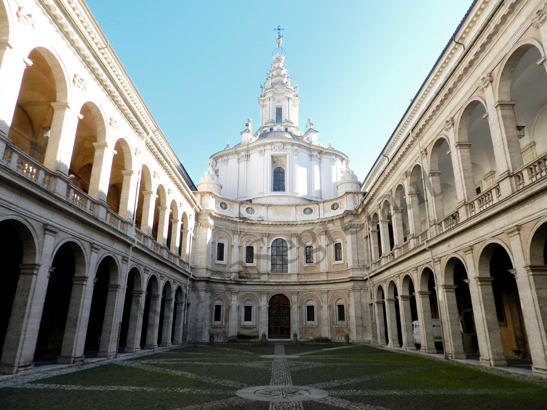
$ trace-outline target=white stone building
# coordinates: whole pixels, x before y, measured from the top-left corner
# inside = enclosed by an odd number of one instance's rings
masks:
[[[547,3],[543,0],[476,0],[469,9],[362,184],[356,182],[345,154],[320,145],[310,120],[302,133],[298,121],[299,97],[288,76],[282,56],[276,56],[260,97],[261,117],[257,132],[249,120],[239,145],[211,155],[209,168],[197,190],[175,155],[82,0],[0,0],[0,250],[2,281],[0,288],[0,357],[2,372],[15,373],[45,362],[75,363],[95,355],[113,357],[120,351],[136,351],[190,341],[296,338],[302,341],[319,337],[429,352],[443,351],[447,358],[472,358],[486,365],[528,364],[537,375],[547,376],[547,62]]]

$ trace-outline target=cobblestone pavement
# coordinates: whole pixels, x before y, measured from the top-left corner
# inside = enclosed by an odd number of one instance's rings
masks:
[[[229,345],[195,347],[176,351],[161,351],[148,355],[134,356],[103,362],[97,362],[0,380],[0,408],[73,408],[70,401],[65,402],[55,399],[67,395],[83,400],[79,408],[157,408],[202,410],[235,408],[246,409],[363,409],[374,410],[398,408],[410,406],[417,409],[436,408],[512,408],[511,399],[529,410],[542,407],[547,397],[544,383],[525,381],[487,374],[476,369],[395,353],[389,353],[363,346],[310,345],[276,344],[271,355],[271,347],[256,345],[239,346]],[[425,388],[422,380],[431,368],[435,372]],[[517,401],[522,397],[531,399],[529,404]],[[89,397],[102,398],[97,401],[89,401]]]

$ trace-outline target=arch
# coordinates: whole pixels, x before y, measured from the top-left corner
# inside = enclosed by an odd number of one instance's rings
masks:
[[[135,212],[135,222],[137,227],[143,231],[148,232],[148,212],[151,205],[149,196],[152,192],[152,176],[149,169],[146,164],[142,164],[140,172],[139,185],[139,189],[137,203],[137,208]],[[148,199],[147,203],[145,203],[145,197]]]
[[[31,50],[27,57],[33,63],[24,70],[23,76],[8,135],[9,139],[20,149],[38,161],[43,163],[46,159],[46,154],[49,138],[56,138],[61,132],[61,124],[53,121],[56,112],[64,112],[64,105],[55,103],[67,103],[67,86],[66,75],[57,58],[48,48],[38,47]]]
[[[87,276],[86,261],[83,249],[75,241],[65,240],[53,251],[51,265],[52,269],[49,280],[39,328],[35,354],[35,360],[39,362],[47,362],[56,361],[66,343],[72,343],[76,336],[77,329],[71,318],[77,318],[79,311],[79,301],[70,301],[74,286],[80,286],[77,281],[73,284],[74,278]]]
[[[115,296],[109,289],[111,285],[117,284],[119,274],[118,269],[118,265],[114,257],[106,254],[98,264],[94,278],[93,292],[89,315],[84,352],[85,356],[97,356],[100,350],[107,351],[108,347],[107,339],[113,319],[114,311],[112,303]]]
[[[79,112],[80,117],[78,121],[71,159],[69,167],[69,177],[74,185],[86,193],[88,193],[94,166],[95,152],[95,144],[106,142],[106,127],[105,118],[100,108],[93,102],[89,101],[83,104]],[[100,169],[93,172],[100,172]]]
[[[440,317],[439,306],[436,287],[437,280],[433,271],[430,266],[423,267],[419,276],[419,291],[421,302],[421,307],[423,314],[423,318],[420,327],[425,327],[420,332],[421,344],[421,348],[427,351],[443,350],[443,346],[440,325]],[[425,338],[425,344],[423,342]]]
[[[184,293],[181,286],[177,285],[175,290],[173,316],[171,334],[171,343],[177,345],[182,343],[183,336],[184,320]]]
[[[416,350],[420,342],[420,337],[417,331],[419,330],[419,320],[418,315],[414,282],[410,274],[406,274],[402,279],[400,288],[401,290],[401,302],[404,319],[405,322],[403,332],[405,332],[407,340],[406,343],[406,347],[410,349],[413,345]]]
[[[457,198],[456,187],[453,164],[451,153],[451,147],[448,139],[444,137],[439,137],[434,143],[430,155],[430,177],[431,189],[436,211],[436,216],[438,220],[442,219],[454,211],[458,202]]]
[[[109,182],[106,201],[109,207],[115,212],[124,215],[126,214],[128,206],[130,182],[132,170],[132,163],[131,150],[126,140],[121,138],[116,141],[114,148],[114,154],[112,160]]]
[[[291,337],[290,316],[290,301],[288,297],[282,294],[275,294],[270,299],[268,305],[268,337],[271,339],[288,339]]]
[[[399,295],[397,287],[395,281],[391,280],[388,284],[387,294],[388,294],[387,304],[389,308],[389,316],[390,328],[392,335],[390,339],[390,343],[394,346],[397,342],[400,348],[403,344],[402,334],[401,313]]]
[[[387,323],[387,316],[385,300],[385,294],[384,289],[382,285],[378,285],[376,292],[376,310],[377,332],[378,332],[377,337],[378,343],[387,345],[389,342],[389,331]]]
[[[176,201],[173,199],[170,204],[170,216],[168,221],[167,236],[166,243],[169,248],[175,254],[179,245],[180,238],[178,237],[177,224],[179,219],[178,214],[178,207]]]
[[[180,257],[187,262],[188,258],[188,245],[189,227],[188,216],[186,212],[183,212],[181,217],[180,236]]]
[[[288,273],[288,248],[287,241],[282,238],[275,238],[271,243],[271,273]]]
[[[0,287],[0,359],[5,348],[6,351],[12,348],[10,339],[3,345],[10,328],[17,324],[12,321],[18,321],[17,315],[12,318],[11,315],[14,306],[25,306],[27,301],[26,297],[17,291],[20,274],[22,269],[35,269],[37,246],[33,234],[27,225],[19,220],[9,219],[0,220],[0,259],[2,262],[2,284]]]
[[[394,202],[394,206],[400,211],[401,215],[400,227],[402,235],[402,242],[406,242],[410,235],[409,217],[408,212],[408,208],[406,199],[405,190],[403,184],[399,184],[395,189]]]
[[[393,224],[392,206],[391,201],[386,199],[382,204],[381,209],[381,213],[382,217],[380,221],[380,231],[382,243],[382,250],[385,249],[389,251],[393,250],[395,244]]]
[[[547,221],[543,220],[536,226],[535,226],[531,233],[530,238],[528,249],[528,258],[529,264],[534,267],[540,266],[539,267],[547,265]]]
[[[172,298],[173,298],[171,281],[167,280],[163,285],[160,307],[159,318],[159,322],[157,338],[157,344],[164,346],[171,344],[172,314]]]
[[[384,252],[382,245],[380,230],[380,219],[376,211],[372,216],[370,222],[372,232],[371,233],[371,242],[373,255],[373,259],[378,259]]]
[[[544,108],[547,104],[547,73],[543,64],[538,64],[538,61],[544,61],[545,55],[542,45],[536,40],[530,38],[518,43],[513,49],[504,64],[499,78],[498,89],[499,100],[503,102],[510,102],[508,109],[508,114],[504,115],[503,122],[508,145],[520,148],[520,152],[515,153],[511,159],[514,166],[533,161],[538,156],[547,152],[547,112]]]
[[[10,40],[11,30],[11,22],[10,20],[11,14],[7,12],[6,7],[7,6],[2,0],[0,3],[0,40]]]
[[[497,329],[499,333],[504,356],[509,359],[530,359],[527,335],[522,312],[519,292],[513,270],[514,265],[507,248],[498,242],[491,241],[482,250],[479,257],[479,276],[492,278],[492,286],[494,310],[490,313],[497,316]],[[485,306],[492,306],[492,300],[484,302]]]

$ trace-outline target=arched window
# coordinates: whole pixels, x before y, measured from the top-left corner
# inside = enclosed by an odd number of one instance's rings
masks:
[[[280,167],[276,167],[273,172],[273,191],[276,192],[284,192],[285,190],[285,172],[284,168]]]
[[[287,242],[280,238],[273,240],[271,247],[271,273],[288,273],[288,249]]]

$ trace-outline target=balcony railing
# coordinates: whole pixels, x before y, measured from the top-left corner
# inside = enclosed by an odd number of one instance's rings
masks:
[[[52,195],[57,195],[82,212],[104,222],[113,229],[123,234],[136,237],[138,243],[162,257],[167,259],[173,263],[188,269],[188,264],[159,243],[152,237],[137,229],[133,230],[131,221],[124,219],[105,204],[92,198],[86,193],[75,186],[65,177],[51,171],[35,159],[25,153],[0,136],[0,164],[42,188]]]

